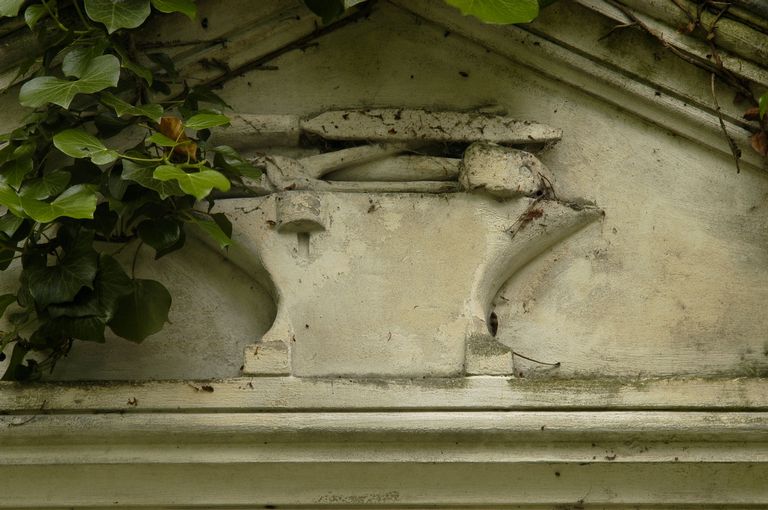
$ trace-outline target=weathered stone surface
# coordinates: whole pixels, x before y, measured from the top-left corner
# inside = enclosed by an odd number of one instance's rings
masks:
[[[319,192],[310,196],[319,199],[318,215],[328,214],[328,228],[324,231],[295,233],[277,228],[279,207],[295,200],[303,202],[307,192],[283,192],[261,199],[230,200],[218,207],[233,217],[239,248],[231,253],[232,260],[243,267],[261,260],[276,284],[279,308],[277,318],[261,342],[283,342],[290,347],[292,373],[299,376],[370,375],[403,376],[450,376],[464,373],[465,357],[483,354],[465,351],[465,338],[488,333],[487,321],[495,294],[512,274],[548,247],[601,215],[597,208],[576,209],[553,200],[518,199],[502,203],[483,196],[462,194],[426,195],[374,193],[341,193]],[[497,367],[493,373],[504,372]]]
[[[545,190],[551,189],[553,180],[549,171],[538,158],[527,152],[482,142],[478,142],[471,145],[466,151],[459,170],[459,181],[461,188],[467,191],[479,190],[501,198],[509,198],[519,196],[526,196],[531,197],[544,194]]]
[[[239,375],[245,347],[257,341],[270,326],[275,317],[275,306],[268,277],[259,265],[252,265],[246,272],[228,262],[222,250],[202,243],[191,229],[185,248],[154,261],[154,250],[146,246],[138,251],[135,277],[158,280],[168,288],[173,299],[169,320],[160,333],[149,337],[138,345],[107,332],[106,344],[76,341],[69,354],[58,363],[53,373],[43,375],[47,380],[152,379],[178,379],[232,377]],[[14,291],[18,282],[18,268],[0,273],[0,293]],[[136,247],[133,243],[118,255],[125,269],[130,272]],[[115,252],[114,246],[102,246],[106,251]],[[4,363],[0,362],[0,372],[4,371]]]
[[[281,376],[286,376],[291,374],[289,345],[282,341],[261,342],[257,345],[246,346],[244,364],[242,370],[245,373],[264,375]]]
[[[552,143],[558,141],[562,135],[561,130],[534,122],[477,112],[433,111],[399,108],[375,109],[329,111],[302,121],[301,126],[304,131],[332,140],[356,140],[417,142],[432,141],[455,142],[472,142],[482,140],[499,143]]]
[[[327,221],[324,217],[320,198],[317,193],[309,191],[303,192],[292,193],[285,195],[278,200],[276,204],[276,227],[279,232],[306,233],[325,229]]]

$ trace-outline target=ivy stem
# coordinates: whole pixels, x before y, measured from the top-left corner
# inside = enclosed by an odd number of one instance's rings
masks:
[[[132,263],[132,265],[131,272],[132,270],[131,278],[135,280],[135,272],[138,255],[140,250],[144,243],[144,242],[140,240],[135,251]]]
[[[60,30],[67,32],[71,30],[63,25],[58,17],[48,5],[46,0],[41,0],[42,4],[48,13],[55,22]]]
[[[92,30],[93,27],[86,18],[83,13],[80,7],[79,2],[78,0],[73,0],[73,4],[81,21],[88,29],[88,31]]]
[[[126,154],[121,154],[120,157],[126,159],[133,161],[146,162],[161,162],[165,160],[164,158],[143,158],[125,155]]]

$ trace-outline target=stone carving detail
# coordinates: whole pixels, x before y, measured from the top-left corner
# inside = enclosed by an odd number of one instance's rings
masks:
[[[277,292],[278,310],[274,324],[261,340],[246,350],[244,373],[256,375],[429,377],[512,373],[512,349],[496,341],[491,304],[502,285],[518,270],[547,249],[603,214],[596,206],[558,201],[553,189],[553,175],[533,153],[513,147],[551,144],[559,138],[559,131],[538,124],[489,115],[398,110],[328,112],[298,124],[299,128],[329,140],[362,140],[375,142],[299,159],[275,156],[261,158],[267,174],[260,186],[264,197],[222,201],[221,207],[234,218],[240,236],[229,257],[244,268],[260,260],[271,276]],[[466,147],[462,159],[434,153],[454,150],[459,143]]]

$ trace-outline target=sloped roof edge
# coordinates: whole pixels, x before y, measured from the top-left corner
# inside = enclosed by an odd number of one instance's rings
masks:
[[[648,121],[730,157],[731,152],[721,128],[712,97],[699,96],[683,89],[672,89],[665,83],[650,76],[641,76],[624,66],[618,58],[611,58],[591,49],[589,44],[576,48],[568,41],[562,40],[556,28],[540,24],[500,26],[484,25],[473,18],[463,16],[455,9],[438,0],[411,2],[404,0],[388,0],[393,4],[437,25],[444,27],[541,74],[566,83],[616,106],[629,111]],[[750,127],[729,104],[730,110],[722,112],[725,128],[741,150],[743,167],[748,165],[756,169],[765,167],[765,161],[749,146]],[[768,69],[731,53],[729,62],[738,75],[760,87],[768,85]],[[616,23],[625,23],[629,20],[607,0],[572,0],[576,3]],[[689,45],[685,49],[698,48],[693,39],[686,40],[681,38],[679,42]],[[675,33],[674,29],[667,26],[667,33]],[[649,16],[633,10],[638,16]],[[721,107],[727,103],[721,99]]]

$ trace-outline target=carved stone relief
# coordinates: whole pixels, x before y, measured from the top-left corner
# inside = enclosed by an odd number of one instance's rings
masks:
[[[266,176],[256,187],[264,196],[223,201],[217,206],[232,217],[239,238],[229,257],[244,269],[259,261],[270,274],[277,292],[278,314],[270,330],[245,353],[244,373],[257,375],[434,377],[512,373],[513,348],[494,340],[496,327],[492,301],[503,284],[532,259],[603,214],[595,205],[558,200],[553,175],[531,151],[558,141],[559,131],[539,124],[490,115],[410,110],[330,111],[308,120],[298,121],[291,132],[318,137],[337,150],[298,159],[272,155],[262,156],[259,163],[266,168]]]

